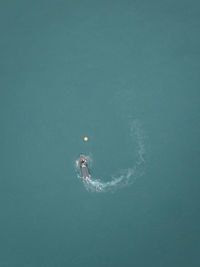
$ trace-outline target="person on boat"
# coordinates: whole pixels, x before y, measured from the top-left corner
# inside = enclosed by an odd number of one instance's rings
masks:
[[[86,163],[86,158],[85,157],[81,157],[81,165]]]

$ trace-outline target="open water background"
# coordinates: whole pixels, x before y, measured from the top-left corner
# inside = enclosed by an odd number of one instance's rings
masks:
[[[0,267],[105,267],[135,266],[140,267],[200,267],[200,233],[199,196],[200,176],[200,90],[199,86],[200,54],[200,5],[200,1],[172,0],[99,1],[29,0],[9,1],[1,0],[0,5]],[[92,176],[91,180],[84,182],[79,177],[76,161],[80,153],[88,155]],[[82,139],[85,134],[90,138],[86,144]]]

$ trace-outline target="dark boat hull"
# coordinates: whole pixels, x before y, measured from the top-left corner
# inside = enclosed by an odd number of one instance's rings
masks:
[[[80,155],[79,162],[79,164],[81,176],[83,179],[90,178],[91,174],[90,176],[90,173],[87,161],[84,155]],[[82,164],[82,160],[80,159],[84,158],[85,160],[84,164],[83,162]]]
[[[86,179],[84,178],[90,178],[90,174],[89,169],[87,164],[83,165],[85,166],[80,166],[80,169],[82,178]]]

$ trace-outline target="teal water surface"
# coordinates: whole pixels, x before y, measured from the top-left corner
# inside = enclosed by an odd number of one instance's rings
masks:
[[[0,267],[105,267],[133,267],[198,267],[200,263],[199,205],[200,149],[199,143],[200,129],[200,94],[199,90],[200,48],[199,26],[200,26],[199,1],[166,0],[140,1],[98,1],[30,0],[8,1],[2,0],[0,6],[0,148]],[[91,171],[91,179],[84,181],[80,178],[79,169],[75,164],[81,152],[88,157]],[[89,139],[87,143],[82,140],[85,134]]]

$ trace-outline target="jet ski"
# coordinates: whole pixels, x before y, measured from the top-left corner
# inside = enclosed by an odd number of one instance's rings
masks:
[[[79,163],[81,175],[83,179],[89,178],[91,177],[90,172],[88,166],[87,160],[85,156],[81,155],[80,154]]]

